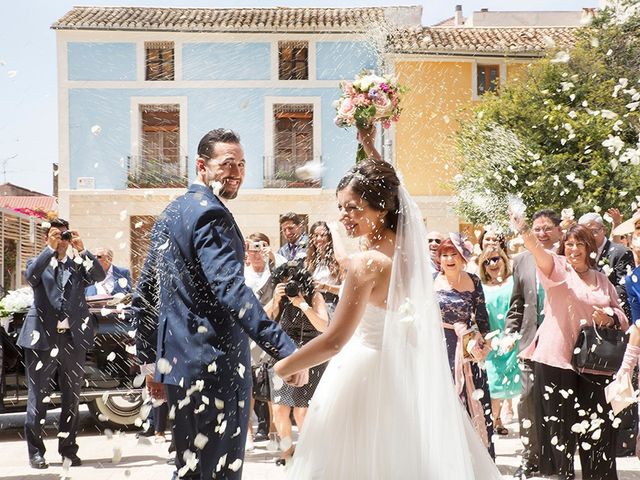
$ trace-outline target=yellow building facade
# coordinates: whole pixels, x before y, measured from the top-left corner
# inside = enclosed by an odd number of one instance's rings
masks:
[[[393,138],[395,164],[403,176],[408,189],[422,209],[429,230],[457,231],[462,225],[450,206],[454,199],[451,183],[456,173],[456,132],[460,123],[471,114],[473,106],[480,100],[483,92],[496,88],[498,93],[501,85],[524,78],[529,65],[541,57],[552,41],[562,45],[572,42],[574,28],[539,28],[505,27],[499,28],[433,27],[403,33],[391,41],[392,53],[386,58],[401,84],[407,87],[401,120],[395,127]]]

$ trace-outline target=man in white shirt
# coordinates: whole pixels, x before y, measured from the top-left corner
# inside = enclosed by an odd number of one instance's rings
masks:
[[[124,294],[132,292],[133,287],[130,272],[128,269],[113,265],[113,251],[105,247],[98,247],[95,252],[95,257],[97,258],[106,274],[106,276],[104,280],[87,287],[85,294],[88,297],[96,295],[115,295],[120,293]]]

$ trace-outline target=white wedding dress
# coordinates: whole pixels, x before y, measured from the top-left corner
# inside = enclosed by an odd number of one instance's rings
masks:
[[[434,480],[445,479],[468,480],[489,480],[502,478],[495,465],[473,428],[467,414],[455,392],[446,354],[439,310],[433,293],[422,217],[416,206],[402,187],[401,196],[401,215],[398,228],[387,310],[368,305],[354,335],[340,353],[331,360],[312,399],[287,477],[292,480]]]

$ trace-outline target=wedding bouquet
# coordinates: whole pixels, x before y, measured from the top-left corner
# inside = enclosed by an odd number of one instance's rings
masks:
[[[341,86],[343,94],[335,103],[337,114],[334,121],[338,127],[349,127],[356,126],[362,128],[370,128],[376,122],[381,121],[383,128],[389,128],[392,122],[397,122],[401,111],[400,104],[400,98],[406,89],[398,84],[396,79],[388,76],[378,76],[373,71],[363,70],[353,82],[342,82]],[[356,161],[367,158],[361,145],[358,148]]]
[[[0,317],[6,317],[15,313],[25,313],[32,304],[33,302],[33,292],[31,287],[26,287],[13,291],[9,291],[7,295],[0,300]]]

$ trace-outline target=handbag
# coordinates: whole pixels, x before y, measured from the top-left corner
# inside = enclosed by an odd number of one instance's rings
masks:
[[[572,364],[576,370],[587,369],[592,370],[611,375],[617,372],[621,366],[626,348],[628,337],[624,332],[618,329],[608,328],[602,328],[598,329],[594,326],[583,326],[579,333],[575,346],[572,360]]]
[[[271,389],[268,370],[270,366],[266,363],[261,363],[258,365],[252,367],[253,389],[253,398],[258,401],[269,402],[271,401]]]

